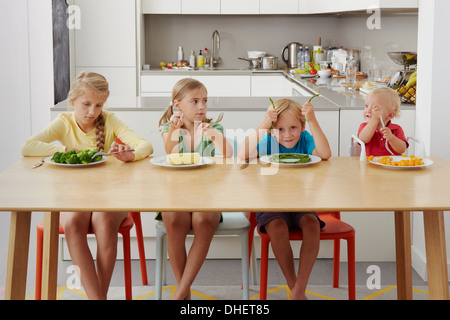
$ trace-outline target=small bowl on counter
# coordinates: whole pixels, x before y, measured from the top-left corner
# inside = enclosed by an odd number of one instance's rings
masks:
[[[331,73],[331,70],[318,70],[318,74],[320,78],[326,78],[330,77]]]

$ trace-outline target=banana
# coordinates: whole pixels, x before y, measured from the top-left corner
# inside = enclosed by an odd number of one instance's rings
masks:
[[[417,80],[417,71],[415,71],[409,78],[407,83],[405,87],[405,88],[407,91],[410,87],[415,85]]]
[[[171,165],[181,165],[194,164],[200,161],[200,154],[198,153],[175,153],[167,155],[167,162]]]

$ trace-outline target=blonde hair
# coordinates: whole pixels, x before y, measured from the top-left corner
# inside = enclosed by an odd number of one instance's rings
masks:
[[[87,72],[81,71],[74,80],[72,84],[67,98],[69,105],[73,106],[74,101],[79,97],[83,95],[88,91],[93,90],[104,97],[104,101],[108,98],[109,94],[109,85],[105,77],[97,73],[91,72]],[[104,129],[105,121],[103,114],[101,113],[95,121],[96,133],[96,146],[99,151],[104,151],[105,135]]]
[[[278,116],[285,112],[289,112],[296,118],[301,121],[302,126],[305,126],[305,120],[303,115],[302,114],[302,105],[299,103],[293,100],[289,99],[280,99],[274,102],[275,108],[277,110]]]
[[[383,106],[383,107],[388,108],[395,113],[395,117],[399,116],[400,111],[400,107],[401,101],[399,95],[392,88],[384,87],[382,88],[377,88],[373,90],[368,93],[368,97],[370,95],[378,94],[376,95],[384,95],[389,97],[391,102],[391,104],[387,106]]]
[[[188,93],[192,91],[201,88],[207,89],[204,84],[197,80],[192,78],[183,78],[176,83],[173,88],[172,93],[172,99],[169,104],[169,105],[165,110],[159,122],[159,126],[160,126],[168,122],[174,113],[173,111],[174,101],[179,101],[183,99]],[[206,122],[210,122],[212,119],[205,119]]]

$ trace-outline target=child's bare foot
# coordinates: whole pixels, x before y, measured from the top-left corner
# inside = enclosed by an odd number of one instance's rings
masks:
[[[171,300],[191,300],[191,293],[189,288],[188,291],[189,292],[183,292],[182,290],[178,290],[178,287],[175,291],[175,293],[171,296]]]
[[[290,300],[308,300],[308,297],[307,299],[305,291],[296,292],[298,291],[294,289],[289,292],[289,296],[288,294]]]

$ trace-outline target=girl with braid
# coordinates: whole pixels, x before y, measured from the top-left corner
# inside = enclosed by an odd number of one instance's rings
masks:
[[[135,133],[112,113],[102,109],[109,94],[109,85],[105,78],[99,74],[88,72],[81,72],[74,80],[68,95],[68,104],[73,107],[74,111],[61,114],[43,130],[37,133],[25,142],[21,150],[23,156],[50,156],[57,152],[65,152],[71,150],[81,151],[88,149],[94,149],[111,152],[127,150],[133,147],[134,151],[125,151],[114,156],[118,159],[125,162],[143,159],[153,152],[152,145]],[[89,299],[106,299],[109,286],[116,259],[118,231],[120,225],[127,216],[127,212],[62,212],[60,218],[61,224],[64,230],[70,254],[74,264],[78,267],[81,282]],[[95,263],[87,243],[87,233],[90,226],[94,232],[97,240],[97,255]],[[116,138],[120,139],[124,144],[117,144]],[[54,142],[59,140],[60,144],[54,144]]]

